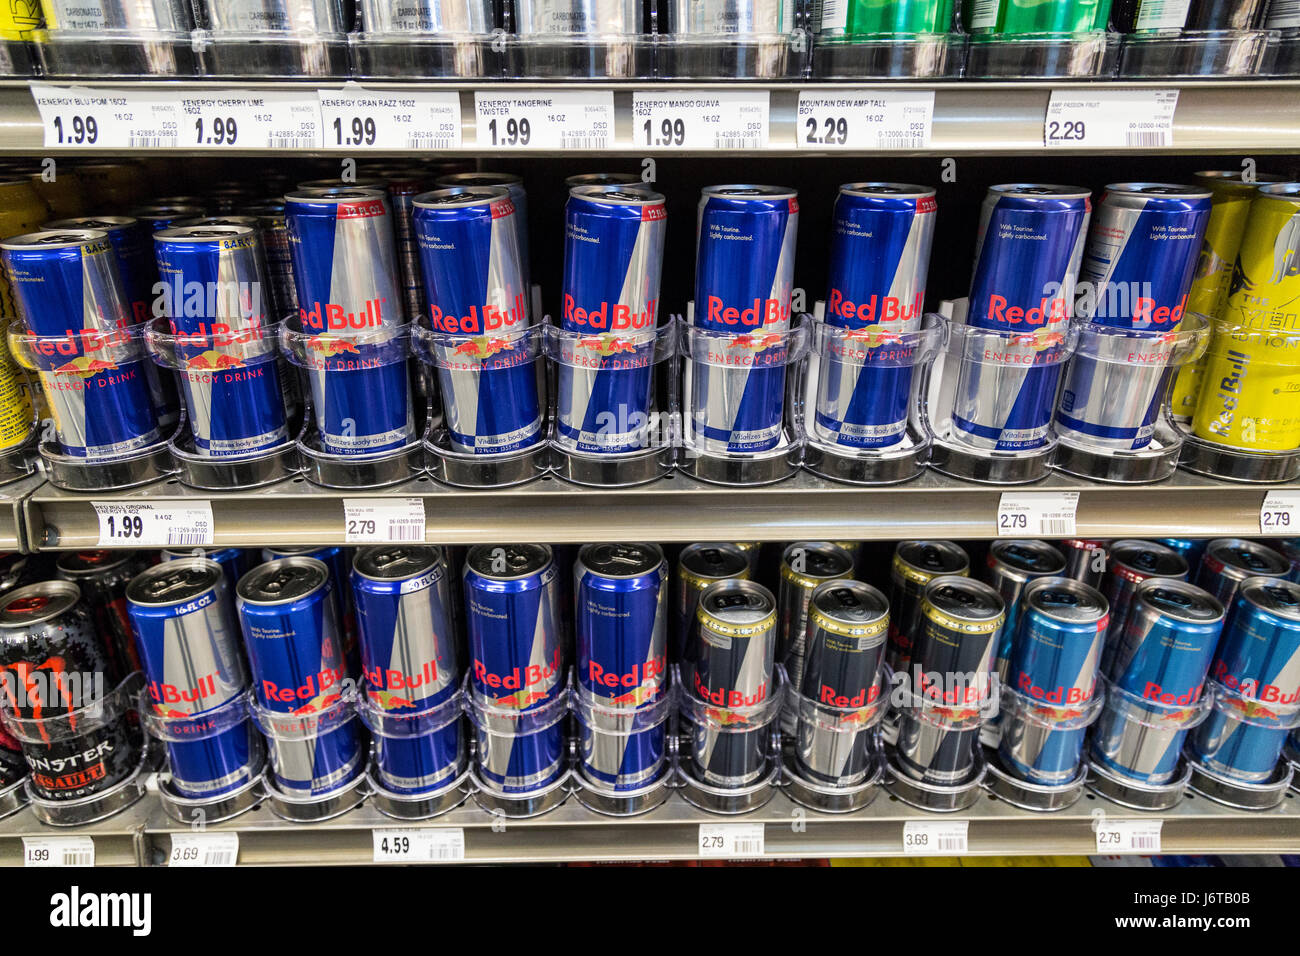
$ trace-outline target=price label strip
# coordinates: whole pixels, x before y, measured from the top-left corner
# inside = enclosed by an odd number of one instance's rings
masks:
[[[44,129],[44,147],[49,148],[171,148],[180,145],[180,112],[175,93],[160,91],[133,91],[52,86],[33,82],[30,86]]]
[[[373,845],[373,862],[380,863],[403,862],[456,862],[465,860],[465,847],[464,832],[462,828],[429,828],[425,829],[381,828],[372,831]]]
[[[99,523],[98,544],[102,546],[205,546],[214,543],[214,521],[210,501],[177,501],[148,502],[92,501]]]
[[[414,497],[402,498],[343,498],[345,518],[345,543],[423,543],[425,539],[426,518],[423,498]]]
[[[1300,528],[1300,491],[1273,490],[1266,493],[1260,510],[1259,521],[1260,533],[1266,535],[1290,535]]]
[[[188,832],[171,834],[171,851],[168,861],[168,867],[227,867],[236,865],[239,851],[239,833]]]
[[[1169,147],[1174,145],[1173,120],[1179,95],[1177,90],[1142,89],[1120,90],[1073,89],[1052,91],[1045,115],[1043,137],[1045,146],[1092,149]]]
[[[233,91],[197,92],[182,91],[176,94],[181,120],[180,145],[187,148],[294,149],[312,149],[320,147],[322,130],[320,104],[311,92],[249,92]]]
[[[51,837],[22,837],[24,852],[24,867],[39,867],[93,866],[95,862],[95,851],[93,839],[87,836],[75,836]]]
[[[904,853],[908,855],[960,855],[968,853],[968,820],[942,820],[940,821],[906,821],[904,825],[903,840]]]
[[[319,90],[318,95],[325,148],[452,150],[462,146],[460,97],[458,93],[447,91],[371,91],[352,83],[340,90]]]
[[[844,90],[831,92],[801,91],[798,105],[796,143],[799,148],[828,149],[916,150],[930,148],[935,95],[934,90]]]
[[[1076,513],[1079,497],[1079,492],[1005,492],[1001,494],[996,522],[997,535],[1001,537],[1023,537],[1027,536],[1070,537],[1076,535]]]
[[[765,829],[763,824],[700,824],[697,845],[699,856],[707,858],[727,858],[732,859],[763,856],[765,851]]]
[[[548,91],[541,90],[515,93],[475,92],[477,146],[481,148],[559,150],[579,149],[590,150],[606,149],[614,144],[614,116],[613,91]]]
[[[701,150],[720,149],[749,150],[765,148],[768,144],[770,128],[770,97],[768,91],[685,90],[666,92],[636,91],[633,95],[632,143],[652,149],[680,149]]]
[[[1096,826],[1096,847],[1098,855],[1140,854],[1158,855],[1161,851],[1162,820],[1107,820]]]

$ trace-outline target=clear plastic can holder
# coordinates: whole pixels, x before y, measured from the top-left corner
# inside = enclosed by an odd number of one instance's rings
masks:
[[[359,0],[360,28],[349,35],[354,75],[358,77],[454,78],[496,77],[502,74],[502,53],[505,48],[505,33],[497,26],[493,0],[421,0],[408,4],[396,4],[388,0]]]
[[[671,792],[672,774],[668,744],[672,737],[672,719],[676,711],[677,684],[670,684],[653,703],[639,707],[613,705],[608,698],[598,697],[582,686],[571,684],[571,707],[577,723],[575,790],[578,801],[590,809],[610,816],[629,816],[647,812],[666,801]],[[619,764],[631,736],[657,731],[663,740],[664,751],[658,767],[652,769],[648,779],[626,787],[620,787],[595,779],[585,771],[592,754],[609,753]]]
[[[876,796],[884,765],[880,749],[878,728],[887,708],[885,694],[870,706],[859,708],[834,707],[792,692],[786,700],[794,702],[797,712],[794,751],[785,755],[783,762],[782,786],[790,797],[803,806],[829,813],[852,812],[869,804]],[[853,771],[844,776],[841,771],[852,766]],[[854,765],[855,760],[861,763],[860,771]],[[841,781],[832,782],[831,778],[839,776]]]
[[[786,5],[769,4],[755,5],[754,22],[710,22],[710,13],[720,9],[720,5],[699,3],[692,0],[671,0],[668,6],[667,31],[655,35],[657,75],[663,79],[694,79],[703,80],[750,79],[765,80],[798,79],[805,75],[810,57],[811,37],[805,30],[780,19],[779,14]],[[763,17],[770,10],[778,16]]]
[[[108,78],[146,76],[181,76],[194,74],[197,60],[192,45],[193,13],[188,0],[147,0],[126,4],[110,0],[43,0],[48,29],[34,31],[33,37],[43,73],[48,76]]]
[[[1213,708],[1213,695],[1204,692],[1197,701],[1189,704],[1164,704],[1135,695],[1099,677],[1106,703],[1090,734],[1088,789],[1122,806],[1140,810],[1169,810],[1183,799],[1191,775],[1190,766],[1178,756],[1187,732],[1202,723]],[[1166,772],[1129,774],[1117,769],[1147,766],[1158,768],[1172,754],[1177,762]],[[1153,782],[1151,776],[1163,778]]]
[[[971,806],[979,797],[987,769],[978,740],[978,732],[984,720],[983,708],[979,705],[947,706],[912,693],[908,703],[899,708],[907,718],[930,728],[937,733],[971,733],[972,769],[961,782],[950,784],[924,781],[905,772],[897,755],[898,740],[887,749],[884,787],[891,794],[911,806],[934,812],[954,812]]]
[[[1085,79],[1107,79],[1113,76],[1119,59],[1120,35],[1102,29],[1071,34],[1049,33],[1032,33],[1000,35],[976,35],[969,38],[964,76],[974,79],[1007,79],[1012,80],[1062,78]]]
[[[155,364],[176,372],[182,380],[193,376],[201,383],[202,376],[226,369],[276,367],[279,357],[277,324],[250,327],[217,334],[173,333],[166,318],[159,318],[147,323],[144,339]],[[195,488],[218,490],[258,487],[291,477],[301,470],[296,444],[290,434],[286,411],[285,440],[272,447],[244,454],[215,456],[199,453],[193,432],[196,415],[194,409],[187,408],[185,418],[188,427],[180,428],[168,446],[177,468],[177,477],[185,484]],[[216,408],[203,409],[204,414],[214,414]],[[181,393],[184,401],[187,391],[182,382]]]
[[[1172,417],[1167,387],[1172,371],[1202,355],[1209,336],[1209,320],[1200,315],[1186,315],[1177,331],[1159,332],[1119,329],[1095,323],[1081,323],[1073,359],[1066,371],[1056,421],[1058,442],[1054,465],[1062,471],[1107,482],[1142,483],[1164,479],[1176,471],[1183,438]],[[1139,434],[1149,443],[1140,449],[1131,447]],[[1103,434],[1088,434],[1074,427],[1071,418],[1090,431]]]
[[[432,423],[424,442],[429,473],[443,484],[471,488],[507,487],[533,480],[548,470],[550,458],[546,434],[545,347],[544,326],[536,325],[524,329],[470,336],[444,333],[416,327],[412,333],[416,355],[435,370],[442,396],[443,422]],[[478,395],[482,389],[492,389],[495,409],[514,412],[518,427],[502,435],[478,437],[475,419],[479,405]],[[500,398],[513,395],[513,404],[508,410]],[[500,382],[512,387],[494,388]]]
[[[447,769],[446,776],[430,789],[419,792],[396,791],[384,785],[377,770],[377,750],[383,746],[382,740],[408,740],[436,733],[464,720],[464,694],[459,690],[448,699],[433,707],[417,712],[393,711],[380,708],[363,691],[359,697],[357,707],[362,722],[370,732],[372,739],[372,757],[366,773],[372,806],[386,816],[407,820],[427,819],[448,812],[463,803],[470,794],[468,750],[464,726],[459,729],[456,759]]]
[[[1080,749],[1078,762],[1059,783],[1050,783],[1027,780],[1007,766],[999,750],[997,756],[986,759],[987,771],[984,788],[1014,806],[1033,811],[1054,811],[1068,808],[1083,796],[1087,779],[1086,746],[1083,738],[1087,728],[1096,721],[1104,705],[1104,693],[1099,684],[1091,698],[1080,705],[1052,705],[1024,695],[1004,685],[1000,701],[1001,744],[1014,749],[1019,746],[1042,751],[1055,733],[1078,733]]]
[[[748,708],[724,708],[701,700],[690,691],[679,694],[680,743],[678,748],[675,785],[686,801],[706,811],[729,815],[745,813],[765,805],[774,795],[781,776],[781,740],[779,722],[788,683],[782,666],[773,669],[773,693],[767,700]],[[731,785],[720,779],[711,782],[697,769],[702,756],[707,761],[720,748],[738,761],[746,779]],[[712,749],[703,756],[698,752],[701,744]],[[675,673],[674,682],[681,686],[679,674]]]
[[[305,330],[298,317],[290,317],[280,327],[281,348],[290,362],[302,368],[311,386],[309,394],[330,387],[330,373],[374,370],[400,364],[404,381],[411,344],[411,325],[350,332],[346,334]],[[413,398],[408,385],[405,397],[411,427],[402,446],[377,451],[340,454],[326,450],[321,435],[321,413],[313,401],[297,446],[304,474],[314,484],[334,488],[369,488],[387,486],[411,479],[423,470],[422,442],[414,430]],[[351,400],[364,401],[367,394],[353,383]]]
[[[345,15],[346,5],[337,0],[299,0],[293,3],[249,3],[245,0],[196,0],[200,28],[194,32],[194,46],[201,56],[201,70],[206,76],[246,78],[323,77],[346,76],[349,70]]]
[[[873,325],[856,331],[828,325],[819,318],[810,323],[809,353],[797,420],[802,423],[804,447],[803,464],[806,469],[827,478],[855,484],[888,484],[909,480],[922,472],[930,455],[932,436],[921,404],[927,369],[942,347],[947,325],[939,315],[924,315],[921,328],[913,332],[892,332]],[[894,421],[855,423],[846,421],[855,414]]]
[[[73,446],[89,451],[89,440],[84,426],[88,379],[112,375],[127,366],[143,380],[149,359],[143,340],[143,326],[100,332],[85,332],[72,336],[40,336],[11,328],[9,335],[9,347],[19,365],[34,374],[51,408],[57,408],[55,439],[42,439],[37,447],[46,477],[55,485],[69,491],[88,492],[128,488],[171,475],[175,469],[164,428],[156,424],[152,437],[122,441],[110,452],[101,451],[94,455],[70,454],[66,449]],[[118,396],[92,393],[98,401],[111,401]],[[104,393],[117,388],[110,379],[102,389]]]
[[[1300,332],[1261,330],[1215,323],[1204,358],[1205,372],[1190,427],[1179,422],[1185,430],[1180,466],[1186,470],[1231,481],[1257,483],[1291,481],[1300,476],[1300,403],[1295,402],[1295,389],[1300,383]],[[1276,428],[1278,434],[1264,434]]]
[[[1218,31],[1193,31],[1171,30],[1125,35],[1120,52],[1118,73],[1121,78],[1186,78],[1240,76],[1254,76],[1265,66],[1271,32],[1264,30]]]
[[[961,32],[932,33],[855,34],[835,36],[815,34],[810,69],[814,78],[829,80],[859,80],[869,76],[873,83],[885,79],[952,79],[960,76],[964,65],[967,40]]]
[[[1006,332],[981,329],[964,324],[949,323],[947,345],[934,362],[926,389],[928,414],[934,438],[930,462],[935,469],[958,478],[994,484],[1017,484],[1037,481],[1047,474],[1058,443],[1052,423],[1057,387],[1077,339],[1077,327],[1063,322],[1039,330]],[[1015,407],[1028,408],[1032,421],[1007,420]],[[1031,388],[1037,397],[1027,402],[1020,393]]]
[[[148,734],[168,747],[172,744],[191,744],[244,727],[248,735],[249,762],[227,780],[216,782],[216,792],[199,796],[183,780],[178,787],[175,761],[169,761],[168,773],[158,775],[157,786],[160,801],[169,818],[184,824],[213,823],[234,818],[259,804],[264,796],[262,777],[266,762],[265,743],[251,721],[246,697],[242,695],[224,705],[206,713],[174,717],[163,715],[147,703],[141,707],[141,716]]]
[[[338,784],[321,793],[293,792],[283,787],[276,778],[276,767],[281,763],[280,748],[314,741],[321,735],[339,730],[357,719],[356,690],[355,686],[346,689],[335,702],[315,712],[302,714],[269,710],[258,702],[251,691],[246,695],[248,708],[255,724],[267,739],[270,766],[264,775],[264,786],[268,805],[275,815],[292,822],[318,822],[336,817],[361,804],[368,793],[364,769],[365,741],[359,741],[356,765]]]
[[[1262,75],[1283,77],[1300,75],[1300,29],[1289,28],[1281,30],[1269,30],[1270,37],[1264,63],[1259,71]]]
[[[89,737],[100,731],[116,730],[134,741],[137,729],[131,725],[131,713],[139,713],[143,675],[135,671],[104,695],[93,698],[90,703],[60,716],[40,718],[24,718],[13,714],[7,703],[0,709],[5,728],[22,744],[46,744],[71,738]],[[145,793],[147,780],[156,763],[158,754],[146,740],[140,740],[138,757],[126,776],[100,791],[73,799],[51,799],[40,794],[30,773],[23,781],[24,796],[38,819],[52,826],[82,826],[110,817],[137,802]]]
[[[681,400],[682,446],[678,467],[691,476],[716,484],[735,485],[771,484],[789,477],[799,469],[802,458],[801,430],[794,418],[799,399],[798,366],[807,355],[808,329],[807,322],[783,331],[720,332],[683,325],[681,330],[682,372]],[[767,380],[763,389],[746,388],[755,374]],[[732,427],[737,418],[753,428],[742,430]]]
[[[39,460],[38,451],[41,440],[41,422],[36,418],[34,408],[32,420],[28,426],[26,435],[17,444],[0,452],[0,486],[27,477],[36,472]]]
[[[36,62],[33,53],[33,46],[29,41],[22,39],[0,39],[0,77],[30,77],[35,71]]]
[[[0,786],[0,819],[10,816],[28,805],[27,777],[25,774],[7,785]]]
[[[1190,789],[1216,802],[1238,809],[1249,810],[1269,809],[1280,803],[1290,788],[1293,772],[1290,762],[1282,752],[1268,775],[1254,774],[1261,779],[1250,780],[1234,775],[1199,758],[1190,738],[1184,752],[1191,770]],[[1242,694],[1212,680],[1207,686],[1206,696],[1213,698],[1213,716],[1211,721],[1202,726],[1200,734],[1216,728],[1219,734],[1238,736],[1243,732],[1247,734],[1276,734],[1280,739],[1279,752],[1284,751],[1289,731],[1300,725],[1300,706],[1275,704]]]
[[[611,0],[598,4],[577,0],[516,0],[504,4],[506,35],[505,69],[508,76],[524,79],[618,79],[649,78],[654,75],[654,44],[645,21],[644,5],[636,0]]]
[[[576,484],[610,487],[641,484],[667,475],[675,464],[670,412],[676,405],[675,376],[660,373],[675,355],[678,336],[674,321],[657,329],[597,334],[568,332],[547,324],[545,348],[555,375],[555,414],[551,448],[551,463],[561,477]],[[590,403],[596,391],[624,400],[620,405],[593,416]],[[586,426],[593,424],[597,430],[588,433]],[[655,388],[665,380],[667,389]]]
[[[541,781],[538,786],[506,789],[489,782],[483,772],[483,762],[502,752],[509,753],[516,738],[554,732],[555,725],[567,723],[570,703],[567,689],[562,690],[550,700],[530,710],[498,707],[471,688],[467,712],[476,732],[475,765],[471,772],[475,800],[481,808],[495,816],[517,819],[541,815],[559,806],[567,799],[572,788],[571,771],[567,765],[569,753],[564,726],[560,726],[561,744],[558,752],[559,770],[553,778]],[[550,778],[551,767],[541,769]]]

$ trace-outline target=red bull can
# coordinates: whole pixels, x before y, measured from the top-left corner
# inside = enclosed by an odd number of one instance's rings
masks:
[[[695,625],[699,596],[706,587],[717,581],[735,578],[748,579],[752,576],[752,565],[745,551],[738,545],[727,543],[696,543],[685,546],[679,554],[677,565],[673,645],[673,660],[683,661]]]
[[[969,557],[961,547],[949,541],[905,541],[897,543],[891,564],[889,597],[892,610],[889,631],[887,660],[892,671],[899,673],[909,670],[914,642],[921,625],[921,598],[926,586],[937,577],[949,575],[968,576],[970,564]]]
[[[1186,561],[1177,551],[1155,542],[1127,539],[1112,542],[1108,549],[1106,569],[1100,588],[1107,600],[1110,610],[1107,640],[1103,653],[1102,671],[1111,673],[1111,659],[1126,625],[1131,601],[1141,582],[1149,578],[1159,578],[1167,580],[1187,580],[1189,570]]]
[[[1003,539],[991,542],[987,555],[985,580],[999,592],[1005,603],[1007,617],[998,646],[996,664],[999,679],[1006,683],[1013,641],[1017,632],[1021,596],[1029,582],[1040,578],[1061,576],[1066,574],[1066,561],[1060,551],[1049,543],[1040,541]]]
[[[1286,578],[1291,572],[1290,562],[1282,555],[1259,542],[1236,538],[1213,539],[1206,545],[1197,574],[1197,584],[1214,595],[1225,607],[1232,608],[1239,585],[1245,579],[1258,576],[1280,578]]]
[[[1098,587],[1105,571],[1107,556],[1106,550],[1110,542],[1102,540],[1086,539],[1067,539],[1058,543],[1066,560],[1066,569],[1064,575],[1094,587]]]
[[[530,267],[531,259],[527,193],[520,177],[512,174],[479,171],[453,173],[441,176],[434,182],[437,189],[460,187],[474,188],[483,187],[502,187],[508,190],[515,213],[521,265],[525,288],[531,289]]]
[[[803,687],[810,603],[815,590],[825,582],[853,577],[854,572],[853,558],[849,553],[831,542],[796,542],[787,546],[782,555],[778,601],[780,620],[776,656],[785,666],[792,687]],[[793,731],[793,714],[785,723]]]

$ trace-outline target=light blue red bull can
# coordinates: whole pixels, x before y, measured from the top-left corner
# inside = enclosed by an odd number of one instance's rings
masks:
[[[695,379],[687,390],[698,447],[713,452],[762,452],[779,446],[782,434],[787,346],[783,336],[789,331],[799,205],[796,190],[773,186],[728,185],[706,187],[699,202],[694,315],[694,327],[729,336],[723,348],[707,350],[724,354],[720,361],[704,361],[696,354],[687,371]]]
[[[560,445],[583,453],[618,454],[646,446],[656,346],[655,337],[667,220],[664,196],[647,190],[627,190],[617,186],[580,186],[572,189],[565,207],[565,248],[561,330],[582,336],[579,340],[563,342],[557,368],[558,411],[557,432]]]
[[[1127,619],[1131,600],[1141,582],[1149,578],[1187,580],[1189,571],[1187,563],[1179,552],[1158,543],[1133,539],[1125,539],[1110,543],[1106,553],[1106,567],[1100,587],[1108,602],[1110,610],[1109,634],[1103,654],[1102,669],[1108,676],[1112,675],[1110,661],[1119,644]]]
[[[853,448],[884,448],[904,440],[914,363],[902,356],[899,336],[920,330],[927,273],[937,211],[934,188],[902,184],[865,182],[842,185],[834,206],[829,278],[824,317],[827,325],[867,334],[836,341],[820,362],[818,397],[813,426],[814,435],[832,443]]]

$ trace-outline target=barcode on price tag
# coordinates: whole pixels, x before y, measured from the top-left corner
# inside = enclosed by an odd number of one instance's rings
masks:
[[[1107,90],[1082,89],[1052,90],[1044,121],[1044,142],[1047,147],[1090,148],[1144,148],[1174,146],[1173,120],[1178,100],[1178,91],[1153,89]]]
[[[1155,855],[1161,853],[1162,820],[1111,820],[1107,819],[1096,826],[1096,847],[1098,854],[1105,855],[1128,854],[1146,854]]]
[[[24,857],[24,866],[40,867],[94,866],[95,852],[93,839],[87,836],[69,836],[65,837],[23,837]]]
[[[345,516],[345,543],[423,543],[425,539],[425,512],[423,499],[416,497],[402,498],[347,498],[343,499]]]
[[[352,84],[340,90],[318,90],[325,148],[353,149],[424,149],[441,150],[458,149],[461,145],[461,114],[459,93],[448,91],[406,90],[398,91],[374,91]]]
[[[141,502],[96,501],[91,503],[97,514],[99,526],[98,544],[102,546],[200,546],[213,544],[214,538],[214,521],[210,501],[177,501]]]
[[[715,149],[748,150],[765,148],[768,144],[770,100],[768,91],[683,90],[667,92],[636,91],[633,95],[632,143],[652,149]]]
[[[419,829],[381,828],[372,831],[373,845],[373,862],[452,862],[463,861],[465,857],[465,847],[464,832],[462,828],[441,828]]]
[[[168,148],[178,146],[180,113],[175,94],[161,91],[134,91],[51,86],[34,82],[30,88],[44,127],[44,146],[48,148]]]
[[[552,91],[539,90],[517,93],[475,92],[477,145],[481,148],[566,150],[571,149],[596,150],[609,148],[613,143],[615,118],[612,91]]]
[[[311,92],[278,91],[248,92],[231,90],[211,92],[180,91],[176,94],[182,121],[178,145],[188,148],[293,149],[313,149],[319,147],[321,134],[320,106]]]
[[[1079,492],[1006,492],[1001,494],[996,523],[997,535],[1005,537],[1073,537],[1076,533],[1076,514]]]
[[[762,856],[765,851],[765,832],[763,824],[700,824],[697,845],[699,855],[703,857],[729,858],[754,857]]]
[[[1261,508],[1259,518],[1259,526],[1261,534],[1291,536],[1300,528],[1300,491],[1273,490],[1266,493]]]
[[[927,149],[930,145],[935,94],[933,90],[844,90],[831,92],[802,91],[799,96],[796,141],[799,148],[820,149],[852,148],[863,149]]]
[[[239,837],[237,833],[222,833],[191,832],[171,834],[171,851],[168,861],[168,867],[223,867],[236,865],[239,851]]]
[[[903,851],[909,855],[960,855],[968,852],[968,820],[941,820],[939,821],[906,821],[904,825],[903,840]]]

